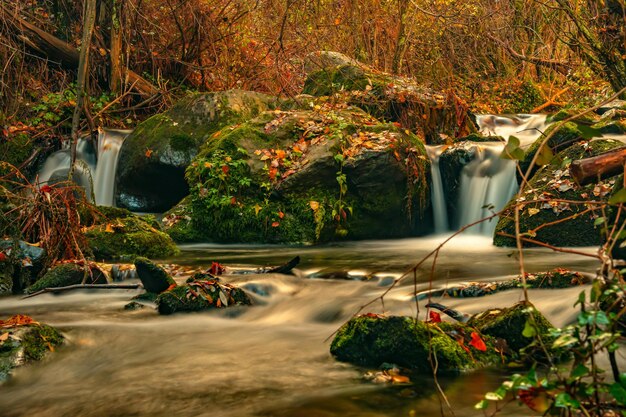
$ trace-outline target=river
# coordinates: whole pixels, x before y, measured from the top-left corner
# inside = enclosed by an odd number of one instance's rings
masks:
[[[363,305],[377,298],[392,281],[438,245],[442,236],[427,238],[363,242],[304,247],[199,245],[183,247],[181,256],[167,261],[195,267],[217,261],[230,266],[249,267],[279,264],[298,254],[302,260],[294,277],[275,274],[230,275],[223,279],[246,288],[253,296],[256,305],[201,313],[160,316],[151,308],[125,312],[124,305],[141,290],[119,290],[107,292],[73,292],[60,295],[46,294],[24,300],[16,297],[0,298],[0,318],[19,313],[60,328],[69,342],[41,362],[17,370],[13,378],[0,387],[0,416],[194,416],[243,417],[252,416],[309,417],[440,416],[442,407],[446,416],[453,414],[440,402],[432,375],[413,376],[411,385],[383,386],[363,381],[363,369],[335,361],[329,354],[329,337]],[[512,250],[492,247],[488,238],[468,234],[452,241],[439,255],[432,285],[436,287],[457,282],[504,279],[516,273],[518,260]],[[439,381],[456,416],[483,416],[482,412],[472,408],[485,392],[496,388],[506,376],[502,370],[486,370]],[[531,290],[531,301],[559,327],[575,319],[573,304],[581,287],[562,290]],[[597,266],[588,258],[531,248],[524,253],[527,269],[535,272],[562,266],[591,273]],[[407,278],[385,297],[385,313],[416,315],[412,278]],[[490,307],[506,307],[522,298],[516,290],[482,298],[438,301],[474,313]],[[417,276],[419,290],[429,289],[432,263],[426,263]],[[512,403],[501,415],[524,416],[532,413]],[[376,301],[366,311],[382,312],[381,303]],[[341,277],[370,277],[366,280],[336,278]]]

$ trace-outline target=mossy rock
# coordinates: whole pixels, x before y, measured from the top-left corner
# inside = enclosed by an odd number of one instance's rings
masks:
[[[603,243],[600,227],[594,224],[596,216],[590,213],[574,216],[585,210],[586,206],[564,203],[556,200],[580,201],[591,200],[606,201],[613,189],[619,185],[618,177],[609,178],[599,183],[578,186],[569,176],[569,162],[580,159],[594,156],[623,145],[620,141],[600,139],[588,142],[578,143],[557,154],[553,165],[543,166],[532,178],[527,189],[533,191],[525,195],[525,201],[537,201],[525,205],[520,214],[520,232],[540,242],[558,247],[575,246],[596,246]],[[515,239],[501,234],[515,235],[515,228],[513,202],[509,202],[495,229],[494,242],[495,246],[515,246]],[[565,218],[571,218],[566,221],[560,221]],[[523,245],[532,246],[529,242]],[[608,209],[609,217],[612,210]]]
[[[428,178],[430,169],[424,146],[418,137],[388,123],[382,123],[358,108],[330,105],[321,109],[266,112],[247,122],[223,129],[202,147],[186,173],[191,194],[163,217],[164,229],[179,241],[258,242],[291,243],[324,241],[346,237],[351,239],[403,237],[428,233],[431,224],[423,217],[429,205]]]
[[[468,338],[476,330],[459,323],[446,323],[429,324],[410,317],[392,316],[382,316],[367,314],[353,318],[340,328],[331,344],[330,351],[338,360],[366,367],[378,367],[384,363],[391,363],[423,373],[432,373],[431,353],[436,356],[439,373],[457,373],[471,370],[498,363],[501,360],[494,347],[495,340],[487,336],[481,336],[488,349],[484,352],[464,343],[471,353],[463,349],[456,337]]]
[[[622,135],[626,134],[626,122],[619,120],[614,120],[606,119],[608,120],[603,120],[591,126],[591,128],[596,130],[600,132],[601,134],[606,135]]]
[[[332,96],[340,92],[350,104],[359,106],[374,116],[382,119],[400,123],[406,128],[420,132],[429,144],[447,143],[476,131],[476,128],[467,111],[467,106],[453,94],[442,94],[420,85],[414,80],[376,71],[356,61],[335,52],[318,52],[307,59],[312,62],[308,65],[309,72],[302,93],[317,96]]]
[[[501,136],[494,136],[484,135],[480,133],[472,133],[468,135],[457,139],[456,138],[455,142],[474,142],[478,143],[487,142],[495,142],[506,143],[506,140]]]
[[[572,122],[567,122],[558,129],[547,142],[547,146],[549,146],[553,154],[556,154],[580,141],[584,140],[585,135],[581,130],[579,124]],[[522,172],[525,174],[530,166],[531,162],[539,148],[545,137],[551,134],[557,128],[556,124],[548,126],[543,135],[538,138],[525,152],[524,159],[520,161],[519,166]],[[533,168],[529,177],[530,179],[536,173],[539,168],[536,164]]]
[[[0,135],[0,161],[5,162],[15,167],[18,167],[30,157],[35,147],[35,141],[25,134],[13,135],[10,139],[3,139]],[[0,164],[0,175],[3,175],[9,172],[9,168]]]
[[[160,293],[166,290],[171,286],[176,284],[172,277],[163,269],[153,262],[146,258],[140,257],[136,259],[134,264],[139,278],[141,281],[146,291],[153,293]]]
[[[13,327],[0,329],[0,336],[8,333],[8,337],[5,341],[0,341],[0,383],[8,379],[14,368],[26,364],[43,359],[47,353],[63,343],[64,339],[60,332],[52,327],[44,324],[32,324],[30,325]]]
[[[569,110],[562,109],[556,113],[549,115],[546,119],[546,123],[553,123],[565,120],[577,115],[576,112]],[[575,120],[576,123],[586,125],[592,125],[598,121],[598,117],[588,113],[582,116],[577,117]]]
[[[262,111],[273,108],[277,99],[260,93],[237,90],[193,94],[176,103],[170,110],[152,117],[142,123],[126,138],[120,151],[118,166],[116,176],[116,205],[136,211],[151,212],[162,212],[169,209],[189,192],[184,177],[185,169],[196,155],[200,147],[216,132],[225,126],[235,124],[253,117]]]
[[[505,340],[512,354],[518,353],[535,341],[535,335],[539,335],[547,338],[553,326],[531,303],[520,302],[509,308],[499,309],[491,309],[473,316],[469,321],[467,325],[478,328],[481,333],[500,339]]]
[[[67,286],[81,284],[85,276],[85,267],[74,263],[65,263],[53,267],[49,270],[35,283],[27,288],[26,292],[31,294],[46,288],[64,287]],[[98,269],[91,269],[91,276],[87,274],[87,279],[85,283],[90,284],[107,284],[107,277]]]
[[[164,292],[159,295],[156,300],[157,307],[160,314],[168,315],[177,312],[187,312],[211,310],[212,309],[230,307],[240,305],[251,305],[251,300],[245,292],[239,288],[211,279],[213,280],[196,280]]]
[[[142,256],[155,259],[173,256],[180,253],[172,239],[165,233],[157,229],[142,218],[123,209],[98,207],[100,214],[97,218],[97,223],[87,228],[85,234],[89,245],[96,259],[118,259],[122,257],[131,257]]]

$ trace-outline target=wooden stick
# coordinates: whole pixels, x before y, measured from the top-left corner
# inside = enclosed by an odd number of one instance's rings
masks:
[[[112,289],[136,289],[142,286],[139,284],[78,284],[62,287],[56,287],[46,288],[42,290],[36,292],[23,297],[22,299],[26,299],[45,293],[59,293],[72,290],[79,289],[101,289],[105,290]]]
[[[575,181],[580,184],[584,184],[600,178],[604,178],[619,174],[624,170],[624,166],[626,162],[626,147],[620,147],[593,157],[573,161],[570,166],[570,174]]]

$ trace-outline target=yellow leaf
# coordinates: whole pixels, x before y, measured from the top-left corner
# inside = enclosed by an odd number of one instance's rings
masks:
[[[309,203],[310,207],[313,211],[317,211],[319,208],[319,202],[315,201],[310,201]]]
[[[529,216],[532,216],[540,212],[540,210],[536,208],[528,208],[528,212]]]
[[[103,57],[107,55],[107,51],[103,48],[99,48],[99,50],[98,50],[101,56]]]
[[[113,224],[107,223],[105,228],[105,232],[110,233],[114,233],[114,231],[112,225]]]
[[[257,217],[262,208],[259,204],[254,205],[255,215],[257,215]]]

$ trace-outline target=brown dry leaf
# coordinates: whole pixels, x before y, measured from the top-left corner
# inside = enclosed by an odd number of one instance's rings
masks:
[[[409,378],[409,377],[401,375],[391,375],[391,377],[392,383],[397,384],[402,384],[409,383],[411,382]]]
[[[6,328],[20,326],[33,324],[34,325],[38,325],[39,323],[35,321],[29,316],[17,314],[11,317],[6,321],[0,320],[0,328]]]
[[[1,334],[0,337],[0,343],[5,341],[8,340],[9,334],[8,332]]]

